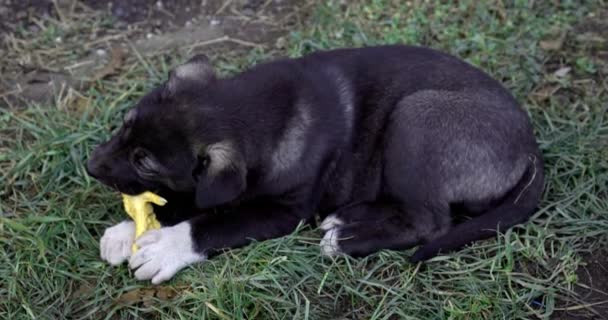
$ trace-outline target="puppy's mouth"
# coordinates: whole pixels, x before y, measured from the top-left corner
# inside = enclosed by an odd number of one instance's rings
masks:
[[[160,189],[157,187],[151,187],[141,184],[133,182],[133,183],[117,181],[114,179],[106,177],[102,177],[96,176],[90,175],[102,184],[118,192],[130,195],[135,195],[140,194],[146,191],[151,191],[156,193]]]
[[[172,180],[168,179],[164,181],[163,182],[163,183],[166,187],[167,188],[174,192],[184,193],[189,192],[193,192],[194,188],[192,184],[190,183],[183,183],[171,181]]]
[[[170,178],[162,176],[155,176],[152,180],[149,176],[145,178],[138,175],[135,171],[127,172],[123,171],[123,175],[119,177],[117,176],[104,174],[104,170],[91,170],[87,165],[87,174],[102,184],[118,192],[130,195],[136,195],[148,191],[159,194],[168,193],[182,193],[193,192],[193,183],[189,181],[173,181]],[[112,172],[111,168],[106,168],[106,172]]]
[[[121,193],[123,193],[129,195],[137,195],[142,193],[146,191],[150,191],[154,192],[157,190],[149,190],[152,188],[147,188],[143,186],[132,185],[130,184],[110,183],[112,184],[105,184],[107,185],[111,188]]]

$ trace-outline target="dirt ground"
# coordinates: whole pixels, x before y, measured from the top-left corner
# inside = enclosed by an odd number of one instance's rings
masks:
[[[577,293],[579,302],[577,304],[566,302],[564,306],[559,306],[562,308],[573,308],[570,310],[555,312],[551,319],[560,320],[608,319],[608,250],[605,246],[603,250],[589,253],[583,256],[584,265],[577,270],[578,283],[574,291]],[[579,308],[581,304],[585,304],[591,308]]]
[[[150,31],[158,33],[177,29],[194,24],[202,17],[215,17],[220,19],[229,15],[233,15],[252,18],[262,17],[278,19],[292,13],[300,2],[300,6],[305,1],[281,0],[276,1],[256,0],[222,1],[214,0],[176,0],[172,1],[150,0],[110,1],[104,0],[84,0],[77,3],[92,9],[107,12],[120,21],[118,27],[126,28],[130,25],[144,26]],[[4,34],[21,28],[35,30],[38,26],[35,20],[52,15],[57,7],[73,6],[76,1],[66,0],[53,1],[49,0],[0,0],[0,33]]]
[[[119,71],[120,60],[138,55],[158,55],[169,52],[179,52],[190,55],[200,52],[230,54],[244,53],[248,50],[259,48],[281,50],[284,43],[284,36],[292,27],[301,23],[310,8],[311,1],[285,0],[178,0],[174,1],[146,0],[121,1],[73,0],[27,0],[23,1],[0,0],[0,31],[4,39],[0,54],[13,62],[0,64],[0,73],[4,74],[0,82],[0,97],[11,106],[23,106],[30,102],[47,102],[67,87],[82,90],[88,82],[98,80]],[[30,43],[16,36],[22,32],[40,34],[52,38],[49,43]],[[73,31],[65,34],[54,33],[53,24],[65,26]],[[95,20],[94,26],[87,26],[88,19]],[[5,55],[4,50],[15,55]],[[108,21],[100,20],[100,16],[104,17]],[[51,20],[51,24],[42,22]]]
[[[588,266],[579,269],[577,273],[580,280],[581,278],[580,284],[588,286],[586,288],[582,287],[577,291],[583,298],[583,300],[589,303],[603,303],[597,305],[595,309],[599,312],[597,313],[608,320],[608,250],[604,249],[604,250],[585,256],[584,259]]]
[[[608,319],[608,247],[605,243],[602,250],[590,252],[582,256],[583,264],[577,271],[578,283],[574,291],[578,294],[579,305],[569,310],[556,312],[551,319],[562,320],[599,319]],[[563,51],[570,50],[568,43],[576,40],[585,42],[587,47],[591,54],[601,60],[608,61],[608,10],[600,10],[593,19],[581,21],[574,29],[570,36],[563,39]],[[547,61],[545,67],[550,68],[559,62],[555,61]],[[601,83],[608,80],[598,73],[597,83]],[[606,143],[600,143],[597,148],[606,148]],[[567,303],[562,308],[572,307],[573,303]],[[581,304],[585,305],[589,308],[580,308]],[[608,108],[608,102],[604,105]]]

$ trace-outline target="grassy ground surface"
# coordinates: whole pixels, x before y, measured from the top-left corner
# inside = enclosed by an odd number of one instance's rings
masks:
[[[319,256],[319,231],[304,227],[287,237],[248,246],[187,269],[171,281],[158,287],[134,280],[126,266],[110,267],[98,258],[98,239],[105,228],[124,218],[118,195],[86,177],[82,164],[94,145],[104,140],[137,98],[162,80],[170,66],[186,58],[189,52],[147,56],[131,53],[117,72],[101,77],[78,91],[71,91],[50,103],[20,108],[0,102],[0,319],[122,318],[213,319],[343,319],[575,319],[608,317],[606,287],[597,287],[598,279],[589,280],[588,274],[607,274],[608,216],[608,61],[606,5],[601,1],[372,1],[326,1],[307,8],[306,20],[290,25],[282,37],[266,45],[219,47],[209,51],[222,74],[231,74],[253,63],[282,54],[297,56],[319,49],[400,42],[427,45],[453,53],[488,71],[511,90],[531,114],[546,161],[546,190],[540,210],[528,224],[513,229],[495,240],[482,241],[455,254],[438,257],[425,265],[412,265],[405,260],[411,252],[382,252],[364,259],[338,258],[334,260]],[[36,63],[58,68],[57,63],[86,55],[79,36],[97,28],[112,36],[112,19],[102,14],[87,13],[80,16],[39,19],[40,31],[19,30],[5,37],[3,67],[8,68],[30,55]],[[600,273],[585,268],[597,264]]]

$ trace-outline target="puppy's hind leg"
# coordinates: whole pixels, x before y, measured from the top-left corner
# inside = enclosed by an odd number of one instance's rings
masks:
[[[433,218],[434,214],[428,208],[420,207],[416,210],[410,210],[397,203],[386,203],[376,202],[374,203],[363,203],[344,208],[336,213],[329,216],[324,220],[320,228],[326,232],[320,244],[322,253],[326,255],[333,256],[341,253],[357,257],[368,255],[383,249],[401,250],[413,247],[427,240],[430,235],[438,236],[445,229],[436,225]],[[415,219],[411,214],[415,214]]]
[[[441,251],[448,252],[469,244],[474,241],[489,238],[515,225],[525,222],[536,210],[544,188],[544,177],[542,160],[539,155],[530,154],[529,158],[530,164],[522,177],[515,187],[504,197],[499,205],[472,219],[455,226],[445,234],[427,243],[417,250],[410,260],[414,262],[424,261],[436,255]]]

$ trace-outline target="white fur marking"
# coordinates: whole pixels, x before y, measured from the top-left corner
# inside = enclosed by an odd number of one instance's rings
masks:
[[[175,72],[176,76],[181,79],[196,79],[206,72],[206,66],[201,63],[192,62],[176,67]]]
[[[349,82],[341,71],[337,68],[332,68],[327,70],[329,74],[335,81],[338,89],[339,101],[340,105],[344,108],[344,120],[345,118],[347,132],[350,132],[353,126],[354,116],[354,95]],[[346,133],[345,138],[347,138],[351,135]]]
[[[207,153],[210,157],[210,161],[209,174],[213,175],[223,170],[232,163],[233,155],[234,151],[230,143],[225,141],[226,142],[221,142],[210,145],[207,149]]]
[[[299,163],[304,153],[306,136],[312,120],[307,105],[303,104],[296,105],[297,113],[289,122],[287,127],[279,143],[272,156],[272,162],[273,164],[271,176],[275,176]]]
[[[527,184],[521,191],[516,198],[514,202],[516,205],[522,195],[531,185],[535,179],[536,177],[537,172],[536,163],[537,159],[536,156],[532,155],[529,158],[529,160],[533,162],[532,163],[534,169],[533,174],[530,180]]]
[[[131,269],[137,269],[135,272],[135,277],[140,280],[152,279],[152,284],[157,284],[170,279],[181,269],[194,263],[205,261],[207,257],[194,251],[191,233],[191,227],[190,223],[186,221],[171,227],[167,227],[156,230],[152,230],[145,233],[137,239],[136,244],[141,248],[129,259],[129,265]]]
[[[329,256],[336,256],[341,252],[338,243],[339,236],[339,232],[338,228],[333,228],[326,232],[320,243],[321,250],[322,254]]]
[[[133,122],[136,119],[137,115],[137,109],[133,108],[132,107],[125,115],[123,121],[125,123]]]
[[[323,222],[321,223],[320,228],[321,229],[325,231],[335,228],[342,225],[343,223],[342,219],[337,218],[335,214],[332,214],[325,218]]]
[[[112,265],[118,265],[127,260],[131,254],[131,247],[135,239],[135,225],[133,221],[124,221],[106,229],[105,229],[104,233],[100,240],[100,257]]]

